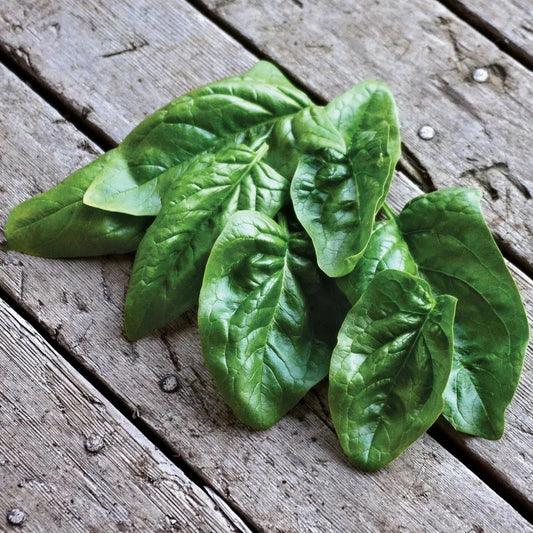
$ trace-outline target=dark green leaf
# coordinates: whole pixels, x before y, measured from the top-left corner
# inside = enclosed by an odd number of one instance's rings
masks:
[[[280,419],[309,389],[326,375],[329,364],[330,351],[320,342],[314,342],[312,325],[307,302],[298,274],[293,270],[293,266],[303,264],[300,259],[292,257],[289,234],[286,230],[265,216],[255,212],[243,211],[233,216],[216,242],[208,261],[200,298],[199,327],[205,359],[223,397],[240,419],[254,429],[266,429]]]
[[[143,235],[146,228],[153,219],[152,217],[135,217],[118,213],[112,213],[84,205],[82,201],[84,193],[94,178],[114,157],[116,151],[112,150],[89,165],[78,171],[49,191],[29,199],[15,207],[10,213],[5,229],[7,240],[6,250],[17,250],[28,254],[46,257],[71,257],[90,256],[129,252],[135,250]]]
[[[410,254],[409,249],[395,221],[388,220],[377,222],[371,237],[363,255],[352,272],[346,276],[337,279],[338,285],[348,298],[352,305],[356,303],[376,274],[387,269],[393,269],[407,272],[414,275],[418,274],[417,266]]]
[[[219,147],[231,141],[247,144],[257,136],[268,136],[277,118],[293,114],[312,103],[307,96],[293,86],[274,66],[261,62],[247,74],[220,81],[195,90],[173,101],[141,122],[124,140],[118,148],[113,165],[104,167],[84,196],[84,202],[88,205],[108,210],[137,215],[155,215],[159,212],[161,201],[159,180],[162,173],[179,165],[201,152]]]
[[[363,470],[372,471],[383,467],[399,455],[431,426],[443,409],[443,393],[451,370],[455,298],[441,295],[434,301],[429,285],[422,279],[394,270],[387,270],[380,273],[371,281],[366,290],[347,316],[339,333],[338,343],[332,355],[330,374],[329,402],[333,422],[344,450],[353,464]]]
[[[400,228],[423,277],[427,279],[435,294],[450,294],[458,299],[455,327],[455,351],[452,373],[445,394],[446,405],[443,414],[457,430],[491,439],[501,438],[504,427],[504,411],[511,400],[518,383],[529,335],[527,317],[517,288],[483,218],[479,205],[481,195],[478,191],[466,189],[448,189],[421,196],[408,204],[399,217]]]
[[[238,210],[254,209],[272,216],[281,208],[288,195],[288,181],[260,160],[267,148],[264,144],[256,153],[244,146],[229,146],[215,153],[205,153],[198,156],[187,165],[187,171],[182,174],[179,180],[173,180],[163,200],[161,211],[140,244],[134,265],[125,307],[125,326],[128,337],[133,340],[140,338],[152,330],[164,325],[197,303],[203,272],[210,250],[229,217]]]
[[[370,237],[375,217],[387,193],[400,150],[399,132],[395,104],[386,86],[375,82],[358,85],[344,96],[328,105],[324,114],[315,116],[314,123],[306,123],[310,130],[319,133],[313,137],[309,132],[306,137],[313,140],[301,158],[291,185],[291,196],[297,217],[308,233],[314,244],[320,268],[331,277],[343,276],[351,272],[364,251]],[[342,156],[342,138],[347,148],[346,156]],[[312,146],[320,152],[310,153]],[[334,147],[332,139],[337,139]]]

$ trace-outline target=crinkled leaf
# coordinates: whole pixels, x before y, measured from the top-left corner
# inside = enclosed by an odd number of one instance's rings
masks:
[[[457,430],[491,439],[501,438],[504,427],[504,413],[517,387],[529,334],[527,318],[518,290],[483,218],[480,207],[481,193],[467,189],[447,189],[421,196],[408,203],[399,217],[400,228],[423,277],[428,280],[435,294],[450,294],[458,299],[455,327],[455,349],[452,373],[445,394],[446,405],[443,414]]]
[[[414,275],[418,275],[418,268],[411,255],[408,246],[394,221],[388,220],[377,222],[365,251],[352,272],[346,276],[337,279],[337,283],[352,304],[356,303],[376,274],[387,269],[393,269],[403,271]]]
[[[327,114],[336,128],[343,136],[347,146],[352,146],[351,151],[356,153],[352,163],[357,173],[359,164],[368,171],[375,165],[374,171],[378,173],[383,185],[383,191],[378,205],[378,209],[385,200],[393,175],[394,170],[401,153],[401,142],[398,112],[394,99],[387,85],[378,81],[366,81],[358,84],[330,102],[326,107]],[[366,153],[365,148],[373,136],[380,147],[378,151]],[[373,160],[378,154],[378,161]]]
[[[265,144],[256,153],[244,146],[229,146],[215,153],[200,154],[189,164],[179,180],[173,180],[164,197],[160,212],[140,243],[134,265],[125,305],[125,329],[129,338],[135,340],[164,325],[197,303],[204,269],[211,249],[229,217],[238,210],[254,209],[272,216],[280,209],[288,195],[288,182],[261,160],[267,148]]]
[[[232,140],[246,144],[245,139],[263,135],[267,138],[277,118],[293,114],[312,103],[307,96],[293,86],[274,66],[261,61],[247,74],[223,80],[197,89],[175,100],[145,119],[128,135],[116,150],[116,157],[108,165],[104,166],[84,196],[84,203],[103,209],[137,215],[157,215],[161,205],[161,195],[159,181],[161,174],[204,151],[216,149]]]
[[[279,420],[309,389],[326,375],[331,351],[321,342],[315,342],[308,303],[295,266],[303,263],[292,255],[288,231],[269,218],[256,212],[242,211],[233,216],[214,245],[206,269],[200,297],[199,327],[205,359],[223,397],[240,419],[254,429],[266,429]]]
[[[429,285],[420,278],[394,270],[387,270],[377,274],[347,316],[339,332],[338,343],[332,355],[330,374],[329,404],[333,422],[343,448],[352,463],[362,470],[373,471],[386,465],[400,454],[432,425],[443,409],[443,393],[450,373],[452,357],[455,298],[448,296],[439,296],[434,301]]]
[[[386,196],[398,157],[400,143],[396,109],[390,91],[382,84],[374,82],[358,85],[341,100],[332,102],[323,114],[317,116],[313,123],[309,123],[310,131],[318,132],[301,158],[291,185],[291,195],[296,215],[314,243],[319,266],[328,276],[335,277],[344,276],[351,272],[364,251],[372,232],[375,216]],[[334,148],[330,140],[334,138],[333,131],[348,146],[345,156],[338,139]],[[316,153],[310,153],[312,145]],[[310,132],[306,137],[313,138]]]
[[[82,200],[87,187],[115,155],[116,151],[112,150],[89,165],[78,171],[50,190],[27,200],[15,207],[10,213],[5,229],[7,240],[6,250],[15,250],[33,255],[45,257],[72,257],[91,256],[129,252],[135,250],[143,235],[146,228],[153,219],[152,217],[138,217],[117,213],[112,213],[84,205]]]

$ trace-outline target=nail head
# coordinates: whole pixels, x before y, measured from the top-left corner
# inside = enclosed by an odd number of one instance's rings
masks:
[[[162,391],[168,393],[172,393],[178,390],[179,386],[179,380],[177,375],[173,374],[167,374],[160,379],[159,384]]]
[[[433,139],[435,135],[435,131],[434,128],[428,125],[423,125],[418,131],[418,135],[421,139],[425,140],[429,140]]]
[[[85,443],[85,448],[88,452],[93,453],[97,453],[103,449],[104,445],[104,441],[102,437],[96,434],[91,434],[86,438]]]
[[[27,518],[27,514],[25,510],[21,508],[14,508],[8,512],[7,517],[7,521],[12,525],[20,525],[25,522]]]
[[[476,68],[472,73],[472,79],[478,83],[484,83],[488,80],[489,76],[489,71],[485,68]]]

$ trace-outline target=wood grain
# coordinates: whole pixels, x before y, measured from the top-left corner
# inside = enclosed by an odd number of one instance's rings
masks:
[[[203,4],[323,98],[329,100],[363,79],[379,78],[390,84],[400,106],[405,146],[403,164],[425,189],[457,185],[477,187],[485,192],[484,205],[489,223],[501,244],[524,264],[530,264],[533,256],[533,188],[529,139],[533,133],[533,109],[529,104],[533,87],[532,74],[436,1],[415,0],[403,11],[393,2],[297,1],[201,0]],[[154,4],[149,1],[103,3],[98,1],[22,0],[16,3],[0,0],[0,48],[14,57],[25,70],[55,92],[90,123],[119,142],[141,118],[170,100],[197,85],[247,69],[256,58],[182,0]],[[490,81],[482,85],[472,81],[471,72],[482,65],[490,70]],[[428,123],[438,132],[432,141],[423,141],[417,135],[418,128]]]
[[[511,49],[513,53],[529,64],[530,69],[533,65],[533,11],[531,3],[527,0],[507,0],[500,2],[486,2],[482,0],[446,0],[442,2],[449,6],[461,17],[470,22],[492,37],[497,44]]]
[[[22,507],[27,513],[24,532],[87,532],[116,531],[158,532],[187,531],[233,532],[237,530],[221,511],[212,497],[189,479],[142,435],[103,397],[63,360],[30,325],[0,300],[0,426],[0,512],[5,516],[13,507]],[[89,453],[84,448],[85,439],[91,435],[103,437],[105,445],[97,454]]]
[[[276,426],[266,432],[251,432],[234,418],[217,393],[202,358],[194,315],[189,313],[159,333],[131,345],[122,336],[121,310],[131,264],[130,257],[62,261],[46,260],[11,252],[0,254],[0,286],[102,382],[116,392],[134,415],[159,435],[207,483],[261,531],[288,532],[371,531],[427,530],[442,531],[532,531],[529,523],[427,434],[386,470],[370,475],[357,472],[347,464],[326,416],[323,396],[318,397],[319,406],[314,410],[302,403]],[[96,148],[10,74],[2,70],[0,112],[5,124],[0,174],[0,226],[4,225],[7,212],[19,201],[55,182],[68,166],[89,160]],[[163,394],[157,384],[159,377],[173,371],[179,374],[182,387],[174,394]]]

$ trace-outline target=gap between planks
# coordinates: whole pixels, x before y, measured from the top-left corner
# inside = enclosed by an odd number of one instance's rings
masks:
[[[436,0],[479,33],[492,42],[503,52],[511,57],[516,61],[529,70],[533,71],[533,56],[525,50],[508,38],[497,28],[478,14],[468,8],[464,2],[457,0]]]
[[[141,418],[137,417],[115,391],[108,386],[98,375],[87,368],[81,363],[64,347],[28,312],[0,287],[0,299],[32,327],[56,353],[62,357],[64,361],[92,387],[98,391],[106,400],[140,432],[142,436],[152,443],[170,463],[174,464],[183,474],[212,500],[217,509],[224,515],[234,528],[237,533],[258,533],[257,528],[244,517],[212,487],[208,479],[196,473],[185,461],[178,457],[170,445],[163,439]]]
[[[105,133],[97,128],[92,128],[83,117],[83,113],[79,113],[74,109],[63,102],[60,96],[55,93],[39,80],[30,75],[26,75],[24,70],[19,67],[15,62],[13,62],[14,68],[9,68],[14,72],[31,86],[35,90],[31,81],[36,81],[37,87],[37,91],[41,96],[79,129],[84,133],[86,129],[89,133],[88,136],[96,141],[102,148],[107,149],[115,144],[113,140],[106,136]],[[254,51],[254,47],[247,47],[257,55],[263,57],[267,57],[259,51]],[[239,37],[239,41],[242,45],[243,38]],[[219,26],[221,25],[215,19],[215,23]],[[22,72],[23,76],[20,75],[18,71]],[[110,145],[106,147],[106,143],[110,143]],[[48,333],[45,338],[49,338]],[[411,180],[414,177],[410,176]],[[113,391],[109,391],[113,394]]]
[[[151,441],[179,468],[194,482],[210,494],[217,494],[219,499],[252,531],[257,531],[243,516],[217,493],[206,478],[199,475],[184,461],[178,459],[174,453],[170,444],[164,440],[146,423],[142,419],[133,417],[128,407],[118,394],[101,380],[99,376],[85,367],[50,335],[44,327],[0,287],[0,297],[36,329],[66,361],[121,412],[125,417],[129,419],[142,434]],[[9,51],[0,42],[0,62],[52,107],[67,121],[104,151],[109,150],[117,145],[116,141],[99,128],[88,121],[83,110],[79,111],[66,100],[43,80],[25,70],[11,55]],[[459,445],[444,431],[435,425],[428,433],[452,455],[464,464],[479,478],[507,502],[528,521],[533,523],[533,509],[528,501],[510,487],[481,459]],[[277,63],[226,21],[212,12],[202,4],[193,0],[186,0],[195,8],[259,59],[265,59],[275,63],[296,86],[310,95],[316,103],[325,104],[326,100],[312,90]],[[397,168],[417,187],[421,187],[421,183],[410,171],[412,164],[410,157],[411,151],[403,145],[404,152]],[[523,271],[525,276],[533,281],[533,269],[521,261],[498,242],[505,257]],[[423,192],[430,192],[432,187],[425,187]]]

